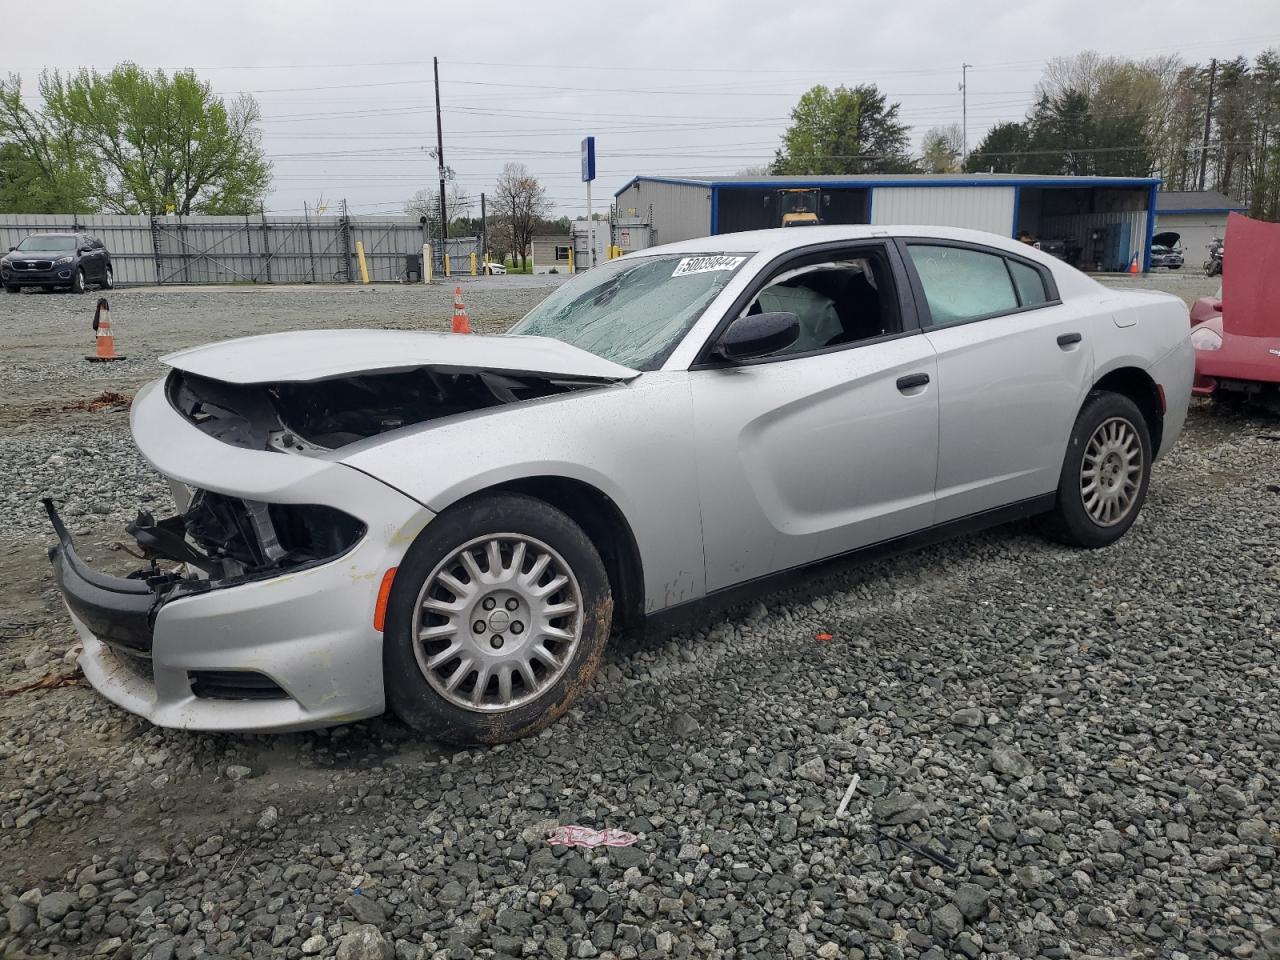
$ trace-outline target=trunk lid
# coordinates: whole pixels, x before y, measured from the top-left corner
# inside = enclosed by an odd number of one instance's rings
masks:
[[[1280,261],[1280,224],[1261,221],[1233,212],[1228,215],[1226,238],[1231,253],[1223,258],[1222,310],[1224,331],[1228,334],[1250,337],[1280,337],[1280,271],[1275,267]]]
[[[426,367],[445,373],[487,372],[605,382],[630,381],[640,372],[554,339],[532,336],[490,336],[410,331],[355,329],[286,332],[234,339],[179,351],[162,357],[161,361],[179,370],[206,378],[239,385],[290,382],[314,382],[346,377],[411,370]]]

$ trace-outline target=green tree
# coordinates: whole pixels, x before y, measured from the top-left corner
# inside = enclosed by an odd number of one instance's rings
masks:
[[[44,186],[38,194],[62,197],[83,187],[88,208],[79,201],[62,209],[95,209],[118,213],[236,214],[259,207],[270,185],[270,165],[261,149],[257,103],[246,95],[228,103],[214,95],[209,84],[200,81],[192,71],[148,72],[127,62],[104,74],[84,69],[65,75],[55,71],[42,73],[38,88],[43,104],[39,111],[0,107],[0,140],[17,144],[28,163],[38,170]],[[21,91],[16,78],[11,78],[12,87]]]
[[[909,154],[908,126],[898,119],[900,104],[889,104],[875,85],[829,88],[819,84],[803,94],[791,114],[791,122],[771,168],[774,174],[848,174],[913,172],[916,167]]]
[[[47,115],[31,110],[23,99],[20,77],[11,74],[7,79],[0,79],[0,212],[24,212],[39,213],[92,211],[99,208],[91,190],[95,174],[92,157],[87,154],[75,128],[64,117]]]
[[[1024,173],[1026,169],[1031,137],[1027,124],[1019,122],[1002,122],[992,127],[974,150],[970,152],[965,163],[965,171],[973,173],[987,172],[1008,173]]]

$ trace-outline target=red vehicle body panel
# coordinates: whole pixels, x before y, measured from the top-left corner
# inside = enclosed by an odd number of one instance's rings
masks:
[[[1226,235],[1231,255],[1224,262],[1222,298],[1220,304],[1212,303],[1213,298],[1200,298],[1192,315],[1193,326],[1215,331],[1223,338],[1220,350],[1196,350],[1196,375],[1193,393],[1211,396],[1221,379],[1280,385],[1280,224],[1258,221],[1236,213],[1230,213]],[[1220,306],[1221,314],[1215,317],[1211,311],[1214,306]]]

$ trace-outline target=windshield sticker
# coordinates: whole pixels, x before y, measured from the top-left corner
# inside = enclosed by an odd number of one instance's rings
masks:
[[[672,273],[672,277],[677,277],[700,273],[735,270],[746,258],[742,256],[700,256],[696,257],[683,258]]]

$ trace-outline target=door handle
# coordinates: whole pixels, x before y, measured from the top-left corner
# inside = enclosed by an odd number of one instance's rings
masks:
[[[1057,342],[1060,347],[1065,348],[1078,343],[1082,342],[1082,334],[1075,332],[1058,335]]]
[[[898,378],[896,382],[897,389],[904,392],[927,385],[930,381],[929,375],[924,373],[916,373]]]

